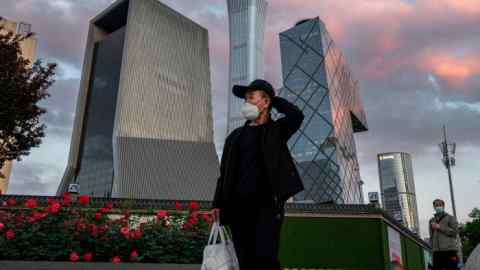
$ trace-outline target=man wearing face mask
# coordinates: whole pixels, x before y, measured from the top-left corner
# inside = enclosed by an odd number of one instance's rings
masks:
[[[218,180],[212,206],[212,213],[215,221],[219,221],[221,225],[229,225],[231,230],[235,247],[241,270],[267,269],[272,270],[281,270],[278,258],[280,230],[284,215],[284,205],[287,199],[304,189],[303,184],[299,176],[287,145],[287,141],[300,127],[304,118],[302,111],[297,107],[281,97],[277,97],[271,84],[264,80],[258,79],[246,86],[235,85],[232,90],[234,95],[239,98],[245,99],[245,103],[242,109],[242,114],[246,119],[245,124],[230,133],[227,137],[224,146],[220,169],[220,176]],[[270,115],[272,107],[284,116],[277,120],[271,120]]]
[[[459,260],[457,254],[457,243],[458,223],[454,217],[445,212],[445,202],[440,199],[437,199],[432,202],[435,210],[434,217],[429,222],[429,228],[431,245],[433,250],[433,270],[457,270]]]

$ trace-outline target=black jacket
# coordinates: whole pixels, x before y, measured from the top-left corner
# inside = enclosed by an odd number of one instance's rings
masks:
[[[300,127],[304,118],[302,111],[295,105],[280,97],[275,97],[272,101],[272,107],[285,116],[275,121],[271,120],[265,124],[262,136],[262,150],[271,186],[274,194],[275,202],[279,207],[283,205],[288,198],[304,189],[303,183],[299,175],[289,151],[287,143],[289,139]],[[221,209],[220,214],[220,222],[223,224],[228,224],[229,218],[228,216],[229,200],[234,191],[235,183],[235,176],[238,154],[235,145],[242,132],[245,125],[250,124],[249,120],[243,126],[236,129],[227,136],[224,147],[220,168],[220,176],[218,180],[214,197],[212,207]]]

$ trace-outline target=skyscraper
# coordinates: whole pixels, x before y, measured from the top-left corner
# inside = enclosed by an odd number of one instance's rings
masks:
[[[31,24],[23,22],[17,22],[5,19],[0,19],[0,26],[2,26],[4,32],[8,31],[17,34],[24,35],[24,36],[31,32]],[[34,35],[20,42],[20,48],[22,53],[22,57],[29,60],[31,66],[35,60],[36,56],[37,39]],[[1,174],[0,179],[0,194],[3,194],[7,192],[11,174],[12,169],[13,161],[6,161],[3,166],[0,170]]]
[[[199,25],[156,0],[119,0],[90,21],[81,82],[69,161],[67,168],[57,193],[61,194],[66,191],[70,183],[79,183],[81,194],[130,198],[207,200],[212,198],[219,171],[213,136],[213,126],[211,108],[211,90],[209,64],[208,31]]]
[[[354,79],[344,57],[331,38],[323,22],[318,17],[300,21],[293,27],[280,34],[280,42],[283,78],[283,87],[278,94],[296,104],[304,113],[305,119],[300,129],[288,142],[289,147],[305,186],[305,190],[293,198],[298,201],[311,201],[319,203],[363,203],[362,182],[360,177],[354,137],[353,133],[367,130],[366,118],[360,98],[358,84]]]
[[[378,161],[379,174],[382,202],[384,208],[389,213],[398,221],[403,223],[408,228],[412,231],[418,234],[419,232],[419,224],[418,211],[415,192],[415,187],[411,156],[407,153],[398,152],[394,153],[383,153],[377,155]]]
[[[264,73],[263,69],[264,61],[264,36],[266,15],[268,3],[264,0],[227,0],[229,20],[230,51],[229,70],[229,74],[228,104],[227,127],[227,134],[243,124],[245,121],[241,114],[241,108],[243,101],[232,94],[230,90],[234,84],[238,84],[245,85],[257,78],[263,78]]]

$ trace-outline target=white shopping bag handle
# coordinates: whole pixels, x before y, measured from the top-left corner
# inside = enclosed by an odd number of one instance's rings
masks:
[[[223,230],[223,226],[220,226],[218,222],[214,222],[212,225],[212,227],[209,238],[208,243],[208,245],[215,244],[216,244],[218,239],[218,235],[220,235],[221,244],[226,242],[225,236]]]

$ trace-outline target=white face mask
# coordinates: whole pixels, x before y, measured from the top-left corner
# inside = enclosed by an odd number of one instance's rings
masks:
[[[256,119],[259,116],[260,112],[257,106],[249,103],[247,102],[245,102],[241,110],[242,115],[248,120],[252,121]]]

